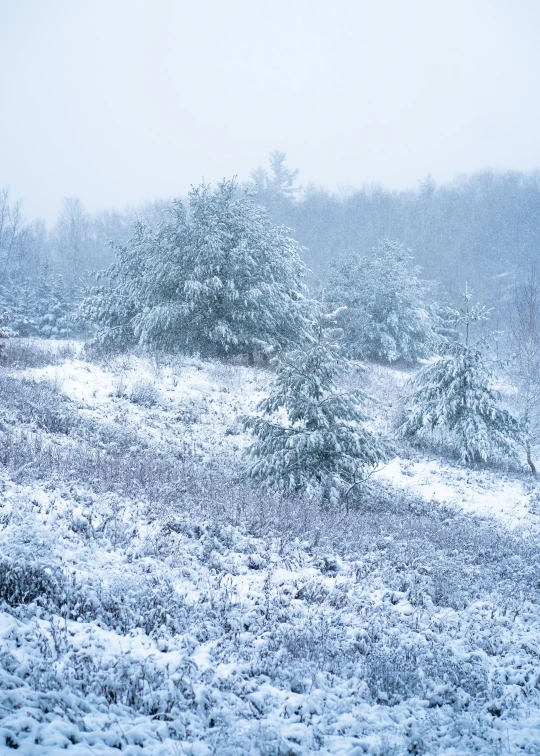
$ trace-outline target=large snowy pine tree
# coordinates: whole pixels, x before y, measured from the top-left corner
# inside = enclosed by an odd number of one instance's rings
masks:
[[[290,237],[288,229],[271,224],[266,211],[241,194],[235,181],[223,181],[213,190],[205,184],[191,190],[187,210],[181,202],[174,203],[170,219],[155,232],[140,223],[131,242],[117,250],[118,259],[109,272],[111,286],[94,290],[85,307],[86,314],[101,327],[99,339],[105,343],[126,344],[138,342],[165,349],[197,352],[205,356],[252,355],[273,346],[285,347],[301,339],[307,327],[306,308],[302,295],[304,268],[299,256],[300,246]]]
[[[344,343],[348,356],[357,359],[373,359],[391,363],[401,359],[411,362],[427,355],[434,335],[432,319],[426,299],[431,284],[419,278],[420,269],[414,265],[411,253],[400,242],[384,239],[374,248],[370,256],[351,255],[334,265],[328,292],[330,299],[336,306],[343,305],[347,307],[340,315],[339,323],[344,332]]]
[[[408,416],[400,429],[400,434],[405,438],[426,437],[453,448],[461,462],[468,464],[484,461],[498,461],[505,457],[516,458],[516,446],[520,433],[520,424],[508,411],[500,406],[500,394],[493,387],[493,377],[484,357],[486,342],[482,339],[470,344],[470,327],[477,321],[487,319],[486,308],[471,305],[472,292],[467,287],[463,295],[464,307],[456,318],[463,328],[464,336],[462,341],[440,343],[440,357],[420,370],[410,383],[410,393],[404,402]]]
[[[257,438],[248,450],[250,476],[261,483],[266,489],[286,492],[303,491],[335,504],[343,494],[358,484],[369,470],[373,469],[384,456],[381,445],[365,426],[366,417],[362,408],[366,397],[362,391],[342,392],[336,388],[337,381],[351,365],[340,353],[338,344],[334,340],[333,316],[318,313],[310,339],[304,346],[278,358],[277,378],[273,392],[258,405],[259,415],[245,418],[244,422]]]

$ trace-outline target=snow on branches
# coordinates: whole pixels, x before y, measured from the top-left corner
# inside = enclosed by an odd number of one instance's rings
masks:
[[[335,265],[328,293],[334,303],[347,306],[338,319],[344,331],[344,343],[348,356],[357,359],[373,359],[391,363],[401,359],[410,362],[428,355],[434,335],[434,324],[427,299],[431,284],[420,279],[420,269],[414,265],[411,253],[399,242],[385,239],[377,244],[370,256],[351,255]]]
[[[342,392],[337,387],[338,380],[351,364],[340,354],[335,338],[335,331],[331,327],[334,316],[318,313],[310,338],[304,346],[278,358],[277,376],[273,392],[258,405],[259,415],[243,419],[246,426],[257,438],[247,451],[250,459],[249,474],[266,488],[287,493],[301,491],[335,504],[383,459],[383,450],[378,441],[364,425],[367,418],[363,409],[366,397],[362,391]]]
[[[7,325],[9,318],[8,312],[0,316],[0,360],[4,360],[6,356],[5,353],[5,348],[7,340],[15,336],[15,332],[10,329]]]
[[[99,340],[121,346],[144,343],[150,346],[175,351],[197,352],[205,357],[224,357],[261,352],[275,345],[285,347],[298,342],[307,328],[306,308],[302,292],[305,267],[300,258],[300,246],[290,236],[289,230],[271,223],[267,212],[241,193],[235,181],[224,180],[215,189],[205,184],[191,190],[186,208],[180,201],[174,203],[168,220],[156,232],[141,222],[136,228],[134,236],[126,245],[117,247],[117,260],[109,272],[110,286],[93,291],[84,308],[86,315],[100,327]]]
[[[439,358],[422,368],[409,383],[410,392],[405,401],[408,416],[400,429],[400,434],[407,438],[431,436],[443,444],[452,446],[461,462],[469,464],[517,457],[517,443],[520,433],[520,425],[513,415],[500,405],[501,396],[493,387],[493,375],[483,355],[488,343],[483,339],[470,344],[470,326],[475,322],[488,319],[488,312],[479,305],[471,306],[472,291],[467,286],[462,296],[464,305],[460,313],[456,313],[456,322],[464,328],[463,342],[442,342],[439,346]]]

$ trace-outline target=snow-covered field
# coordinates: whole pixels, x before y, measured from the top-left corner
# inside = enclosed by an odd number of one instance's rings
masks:
[[[540,489],[528,475],[491,469],[466,469],[413,450],[392,460],[374,476],[362,506],[348,513],[323,511],[308,502],[261,495],[242,482],[242,450],[248,441],[238,420],[263,397],[272,375],[262,370],[189,359],[122,357],[99,363],[86,361],[75,344],[69,356],[41,360],[41,366],[5,369],[0,380],[0,752],[28,754],[282,754],[540,754]],[[374,425],[385,433],[403,378],[399,372],[374,368],[368,377],[372,391],[381,386]]]

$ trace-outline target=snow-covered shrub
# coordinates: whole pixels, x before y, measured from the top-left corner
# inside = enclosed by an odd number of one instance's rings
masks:
[[[132,388],[129,395],[129,399],[132,403],[150,407],[154,406],[159,401],[159,392],[155,384],[149,381],[141,380],[135,383]]]
[[[0,377],[0,411],[4,420],[13,425],[17,424],[29,425],[36,429],[51,433],[69,434],[78,424],[79,420],[70,400],[60,394],[53,385],[45,381],[36,381],[25,379],[20,379],[5,375]]]
[[[336,332],[330,328],[335,316],[321,314],[314,323],[311,337],[305,346],[279,358],[275,389],[257,408],[261,415],[245,418],[245,425],[257,438],[247,451],[250,459],[249,475],[266,489],[283,491],[288,493],[305,491],[335,504],[345,494],[361,483],[363,476],[383,458],[382,448],[378,441],[365,427],[366,416],[362,408],[367,398],[362,391],[341,392],[337,387],[337,379],[349,367],[346,359],[341,356],[335,338]]]
[[[49,566],[22,553],[13,558],[0,556],[0,601],[13,608],[36,603],[47,616],[60,614],[69,619],[86,622],[96,622],[102,627],[126,634],[138,628],[142,629],[148,636],[157,638],[181,632],[189,625],[186,604],[168,580],[159,578],[135,580],[117,580],[111,585],[104,586],[101,582],[75,579],[57,565]]]
[[[134,236],[126,246],[116,248],[117,260],[108,273],[111,285],[93,290],[83,308],[84,315],[99,327],[97,341],[106,346],[125,348],[139,343],[162,350],[196,352],[206,356],[229,356],[255,353],[270,346],[297,343],[306,329],[305,304],[301,295],[304,266],[300,260],[298,244],[291,238],[287,229],[272,224],[265,210],[240,193],[235,181],[222,181],[214,191],[205,183],[189,193],[189,212],[179,200],[172,207],[169,221],[155,231],[141,223],[137,225]]]
[[[169,581],[158,577],[136,580],[117,580],[106,586],[99,582],[64,581],[66,585],[62,612],[72,619],[85,622],[97,622],[100,626],[123,634],[127,634],[139,628],[150,637],[156,638],[183,632],[188,624],[188,611],[184,602]],[[54,611],[56,606],[51,603],[49,610]]]
[[[53,569],[35,561],[19,560],[14,560],[0,556],[0,601],[4,602],[13,607],[23,604],[29,604],[39,599],[42,604],[52,604],[56,609],[59,605],[59,597],[64,593],[64,577],[58,569]]]
[[[335,264],[328,290],[329,298],[335,306],[344,306],[339,316],[339,325],[343,328],[345,349],[349,356],[356,359],[372,359],[391,363],[401,359],[411,363],[430,354],[434,332],[434,322],[428,297],[430,283],[419,279],[420,269],[413,264],[412,254],[400,242],[384,239],[374,248],[370,256],[353,255]]]
[[[160,506],[173,506],[180,500],[224,501],[231,495],[223,473],[226,468],[229,476],[235,468],[231,465],[197,466],[190,454],[161,447],[158,451],[150,445],[142,443],[136,432],[114,432],[110,424],[86,423],[68,408],[58,411],[53,404],[50,411],[36,415],[32,408],[24,407],[29,427],[17,427],[11,423],[5,425],[3,441],[0,447],[0,459],[15,480],[28,482],[49,477],[67,482],[86,485],[93,492],[113,492],[149,501]],[[58,444],[56,439],[37,427],[37,419],[43,426],[51,420],[53,433],[64,432],[69,434],[64,443]],[[114,537],[120,544],[127,536],[117,531]],[[56,426],[57,419],[66,425]]]
[[[389,632],[381,643],[374,644],[368,650],[364,658],[362,674],[373,699],[386,704],[396,704],[414,695],[428,700],[432,706],[450,704],[458,711],[467,708],[470,699],[485,694],[488,682],[485,670],[480,660],[460,660],[449,650],[437,647],[433,650],[428,650],[424,644],[401,643]]]
[[[9,340],[5,352],[7,362],[13,367],[18,369],[31,368],[39,368],[59,364],[66,360],[74,357],[76,353],[74,347],[70,344],[64,344],[54,347],[48,345],[38,338],[18,338]]]
[[[99,641],[91,636],[93,643],[87,651],[75,647],[64,623],[59,623],[54,618],[44,626],[34,625],[26,628],[28,644],[39,650],[39,654],[34,653],[34,662],[25,676],[25,684],[52,700],[68,687],[73,697],[95,698],[108,707],[115,706],[117,711],[126,706],[133,712],[164,717],[172,712],[178,713],[188,710],[195,697],[192,684],[185,673],[189,671],[189,665],[175,664],[177,674],[171,679],[170,671],[153,656],[142,659],[132,652],[112,656],[98,653]],[[12,657],[5,660],[8,667],[15,673],[20,672],[16,659]],[[145,736],[134,731],[131,735],[134,745],[144,744]],[[126,738],[117,735],[112,741],[113,748],[122,748]],[[92,709],[87,705],[83,708],[87,713]],[[75,738],[79,728],[73,728]]]

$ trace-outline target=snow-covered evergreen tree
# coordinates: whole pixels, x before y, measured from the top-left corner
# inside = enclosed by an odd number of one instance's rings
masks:
[[[286,153],[274,149],[269,156],[270,172],[260,166],[251,173],[251,187],[265,206],[270,206],[274,208],[284,201],[291,200],[302,190],[296,183],[299,171],[288,168]]]
[[[290,236],[288,229],[271,224],[266,211],[241,194],[235,181],[223,181],[214,190],[204,184],[190,191],[187,211],[181,202],[174,202],[170,220],[154,231],[140,223],[131,242],[117,249],[118,259],[109,272],[110,286],[94,290],[83,311],[101,327],[99,339],[104,342],[128,345],[135,342],[145,343],[159,348],[197,352],[207,356],[225,356],[237,354],[252,354],[274,345],[284,347],[299,340],[307,327],[306,308],[302,295],[304,268],[299,255],[300,247]]]
[[[516,445],[520,434],[520,424],[507,410],[500,406],[500,394],[493,387],[493,377],[484,357],[487,342],[482,339],[470,344],[470,327],[476,322],[487,319],[487,311],[478,305],[471,306],[472,293],[467,286],[463,295],[464,307],[456,316],[464,331],[464,340],[440,342],[440,357],[422,368],[410,383],[410,393],[405,403],[408,416],[400,429],[400,434],[405,438],[429,437],[444,445],[453,447],[461,462],[469,464],[517,457]]]
[[[13,331],[8,327],[9,317],[9,313],[3,313],[3,315],[0,315],[0,362],[5,359],[5,350],[6,344],[8,340],[16,335],[14,331]]]
[[[124,349],[134,346],[139,340],[136,323],[143,311],[149,312],[150,308],[145,298],[145,278],[154,279],[155,258],[166,260],[167,249],[161,248],[157,251],[160,236],[145,222],[139,219],[134,226],[134,233],[126,245],[115,245],[116,262],[106,271],[97,276],[108,279],[108,285],[94,287],[82,305],[79,316],[82,320],[94,323],[99,328],[94,342],[101,346],[114,349]],[[169,284],[171,299],[181,282]],[[156,281],[152,284],[156,287],[160,283]],[[174,332],[169,335],[174,338]]]
[[[351,365],[341,354],[335,339],[334,318],[319,311],[310,339],[304,346],[278,358],[277,378],[273,392],[258,405],[259,415],[243,419],[246,426],[257,438],[248,451],[250,461],[249,475],[268,489],[286,492],[304,491],[335,504],[345,492],[355,486],[383,457],[383,448],[364,424],[367,419],[363,409],[366,397],[362,391],[342,392],[336,386],[339,379]]]
[[[374,359],[391,363],[400,359],[411,362],[428,355],[433,336],[433,320],[430,314],[427,299],[430,284],[420,279],[420,269],[414,265],[412,255],[401,242],[385,239],[376,246],[369,257],[352,255],[336,264],[331,277],[328,294],[333,304],[346,306],[340,317],[339,323],[344,332],[344,343],[348,356],[357,359]]]
[[[72,318],[77,306],[77,290],[66,286],[63,279],[46,263],[31,276],[19,277],[12,277],[0,285],[0,309],[9,311],[14,329],[23,337],[35,336],[47,338],[59,338],[71,336],[78,330]]]

